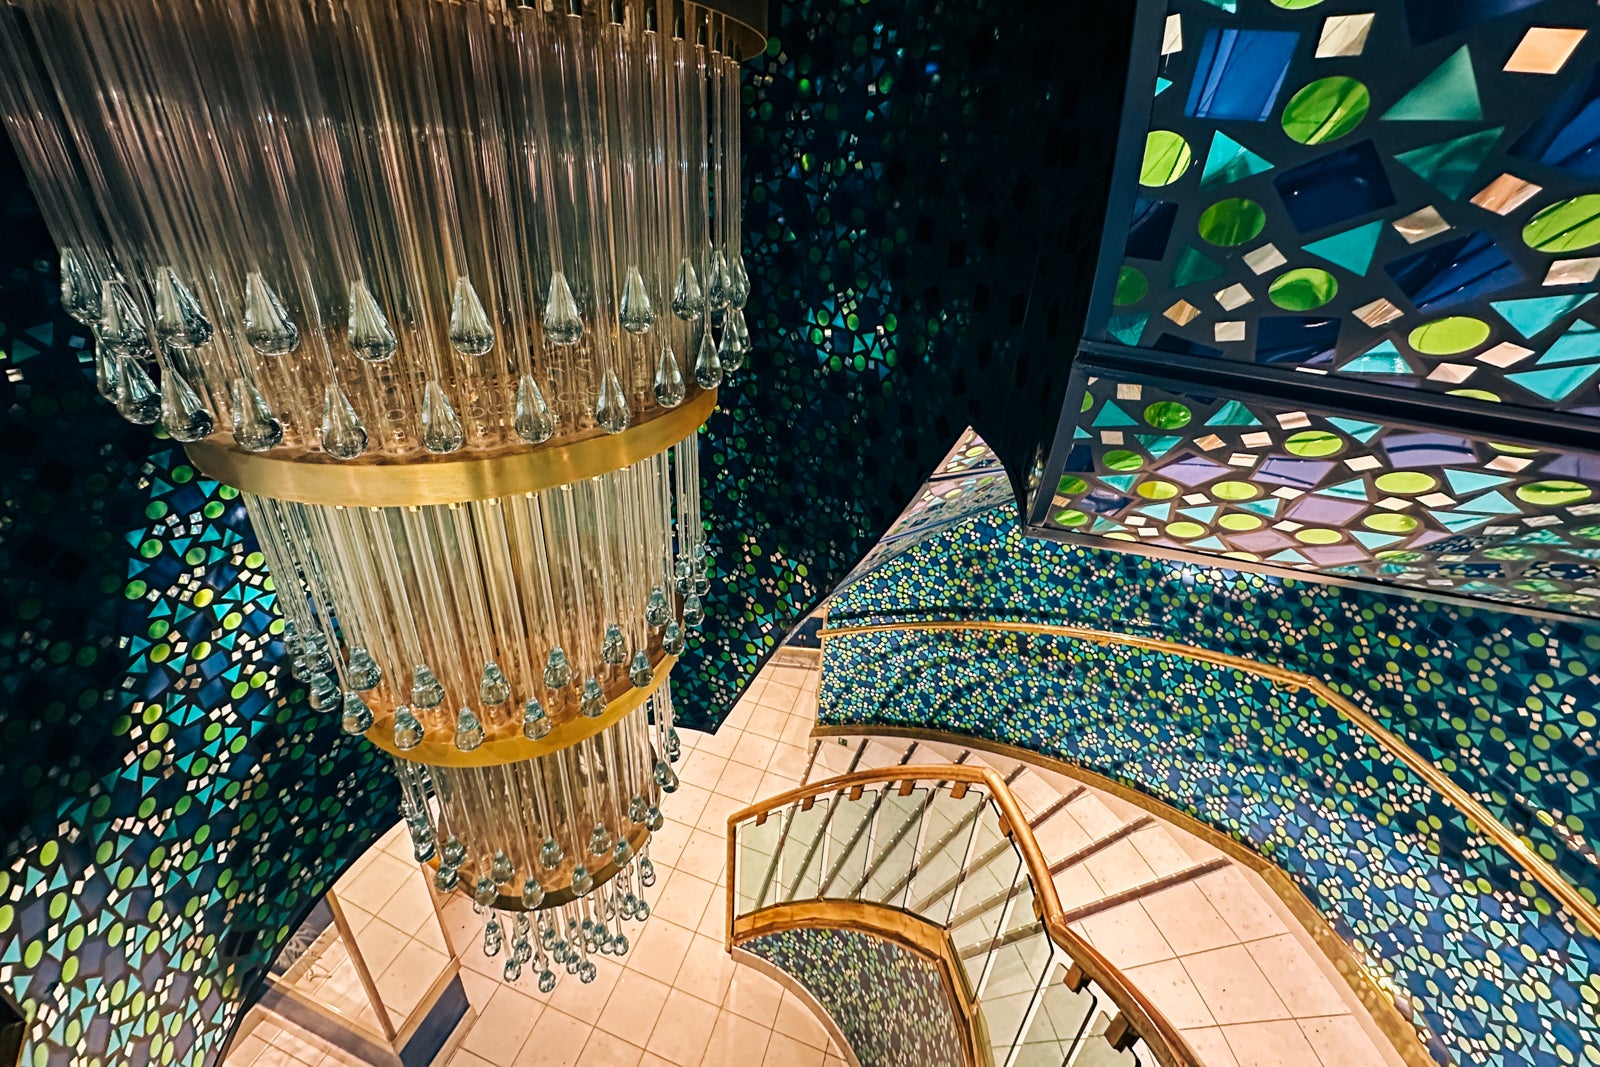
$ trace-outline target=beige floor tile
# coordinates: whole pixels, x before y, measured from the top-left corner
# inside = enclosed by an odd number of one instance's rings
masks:
[[[1097,794],[1087,794],[1074,800],[1067,809],[1071,815],[1091,838],[1097,839],[1108,834],[1128,821],[1112,811],[1101,796]]]
[[[769,769],[763,776],[758,786],[756,796],[758,800],[765,800],[771,798],[795,788],[802,783],[799,776],[791,776],[775,772]]]
[[[809,757],[809,746],[799,745],[785,741],[774,747],[767,768],[768,773],[780,775],[797,784],[802,780]]]
[[[1246,947],[1291,1014],[1296,1018],[1309,1018],[1323,1016],[1348,1015],[1352,1009],[1338,989],[1325,977],[1318,963],[1294,935],[1286,934],[1249,943]]]
[[[1323,1067],[1383,1067],[1390,1062],[1357,1019],[1349,1014],[1323,1018],[1297,1020],[1302,1033],[1317,1054]]]
[[[1262,896],[1240,868],[1233,866],[1212,873],[1196,880],[1195,884],[1206,896],[1242,941],[1251,941],[1288,932],[1287,928],[1274,909]]]
[[[1220,1027],[1183,1030],[1181,1035],[1204,1067],[1238,1067],[1238,1063]]]
[[[1061,904],[1067,910],[1099,900],[1103,895],[1098,884],[1085,868],[1080,865],[1067,868],[1053,878]]]
[[[825,1059],[825,1051],[811,1046],[790,1037],[775,1032],[771,1034],[762,1063],[764,1067],[822,1067]]]
[[[693,827],[711,794],[710,790],[681,783],[678,790],[662,799],[661,809],[668,821],[673,821]]]
[[[628,1040],[645,1040],[653,1029],[671,990],[670,986],[637,971],[625,971],[618,980],[596,1025],[598,1029],[611,1033]]]
[[[752,968],[739,966],[734,973],[722,1005],[727,1010],[769,1029],[774,1025],[783,996],[783,989],[777,982]]]
[[[478,1018],[461,1043],[462,1048],[495,1064],[509,1064],[515,1059],[524,1042],[547,1010],[543,1005],[508,986],[502,986],[480,1012]]]
[[[716,882],[723,877],[727,861],[726,832],[718,833],[695,829],[675,865],[674,870],[681,870],[705,881]]]
[[[542,998],[549,1008],[593,1026],[598,1020],[610,996],[625,970],[613,961],[608,960],[596,964],[596,977],[593,983],[584,986],[575,976],[560,972],[557,987]],[[524,978],[524,984],[536,989],[536,985]]]
[[[275,1046],[268,1046],[257,1057],[252,1067],[314,1067],[314,1065],[294,1056],[287,1051]]]
[[[1131,903],[1087,918],[1074,926],[1089,938],[1094,947],[1120,968],[1135,967],[1171,958],[1175,955],[1153,922],[1137,903]]]
[[[642,926],[631,950],[625,960],[628,969],[637,971],[670,986],[684,962],[686,954],[695,936],[691,930],[666,922],[646,922]]]
[[[1226,1027],[1237,1024],[1290,1019],[1291,1015],[1244,946],[1231,946],[1184,957],[1182,963],[1200,992],[1217,1023]],[[1229,1042],[1237,1051],[1238,1047],[1230,1035]]]
[[[494,1061],[506,1067],[576,1067],[581,1062],[583,1049],[595,1031],[589,1023],[546,1007],[533,1031],[525,1041],[515,1059]]]
[[[1223,1031],[1233,1052],[1239,1067],[1307,1067],[1318,1063],[1317,1055],[1297,1024],[1292,1021],[1280,1021],[1224,1026]]]
[[[773,1026],[774,1032],[800,1041],[808,1046],[826,1051],[831,1047],[832,1042],[828,1030],[817,1018],[809,1004],[785,991]]]
[[[253,1033],[234,1042],[230,1047],[225,1061],[226,1067],[251,1067],[255,1060],[268,1046],[264,1039]]]
[[[1238,936],[1194,883],[1185,883],[1142,898],[1140,903],[1174,951],[1181,956],[1238,943]]]
[[[696,752],[708,752],[722,758],[728,758],[734,747],[743,738],[743,731],[725,725],[715,733],[704,738],[697,747]]]
[[[672,989],[647,1044],[647,1050],[680,1067],[698,1067],[703,1061],[719,1012],[718,1008],[681,989]]]
[[[776,748],[780,741],[754,733],[744,733],[735,744],[729,755],[731,761],[742,763],[763,770],[768,766]]]
[[[1181,1029],[1215,1026],[1215,1021],[1189,975],[1178,960],[1168,960],[1140,967],[1126,968],[1123,972],[1133,985],[1148,997],[1173,1025]]]
[[[704,752],[691,752],[683,757],[675,769],[682,783],[695,786],[709,791],[715,787],[728,763],[726,759]]]
[[[591,1035],[583,1050],[580,1063],[585,1067],[637,1067],[644,1053],[643,1049],[617,1036],[598,1030]]]
[[[808,749],[812,741],[811,730],[815,724],[814,718],[800,715],[791,715],[780,740],[785,744]]]
[[[372,914],[382,915],[386,904],[407,877],[416,877],[416,867],[381,851],[368,852],[369,859],[359,870],[338,880],[335,890],[337,896]]]
[[[663,920],[693,930],[698,926],[707,904],[717,887],[711,882],[694,876],[685,871],[674,871],[664,884],[658,882],[658,892],[652,907],[651,922]]]
[[[659,868],[673,868],[679,862],[682,852],[694,830],[691,824],[679,822],[668,819],[660,830],[653,832],[649,844],[649,854],[654,864]]]
[[[503,983],[473,970],[464,968],[459,972],[469,1004],[480,1013]]]
[[[797,678],[795,684],[789,684],[770,678],[759,702],[761,707],[780,711],[786,714],[790,712],[801,693]]]
[[[640,1062],[639,1067],[680,1067],[664,1057],[659,1056],[646,1050]]]
[[[739,802],[740,806],[747,805],[756,798],[758,786],[764,771],[741,762],[730,760],[713,788],[714,793],[729,797]]]
[[[694,824],[696,828],[717,835],[725,840],[728,828],[728,820],[731,815],[747,806],[749,802],[718,793],[712,793]]]
[[[1133,834],[1129,840],[1157,877],[1175,873],[1192,866],[1193,862],[1189,855],[1176,841],[1173,834],[1164,826],[1159,823]]]
[[[708,1065],[754,1065],[762,1063],[767,1044],[771,1036],[770,1029],[728,1011],[721,1011],[718,1016],[702,1063]]]
[[[1064,810],[1060,810],[1034,828],[1035,839],[1044,855],[1051,860],[1058,860],[1071,854],[1089,843],[1091,839],[1078,823]]]
[[[392,965],[401,952],[412,941],[408,934],[391,926],[380,917],[368,924],[356,938],[356,946],[370,974],[380,974]]]
[[[458,1049],[449,1061],[449,1067],[499,1067],[499,1065],[484,1059],[464,1049]]]
[[[384,1004],[397,1019],[407,1017],[417,1008],[422,998],[442,976],[451,963],[447,955],[417,940],[410,940],[401,955],[376,977],[375,981]]]
[[[1086,859],[1083,864],[1107,895],[1147,884],[1156,877],[1156,873],[1145,860],[1129,838],[1125,838],[1114,843]]]
[[[788,711],[763,707],[751,715],[748,725],[744,727],[747,733],[757,734],[775,741],[781,738],[790,718]]]
[[[720,1006],[727,992],[736,964],[724,947],[722,942],[705,936],[696,935],[687,950],[674,982],[675,987],[713,1005]]]

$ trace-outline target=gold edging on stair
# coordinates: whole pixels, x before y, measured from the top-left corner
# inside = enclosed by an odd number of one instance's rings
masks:
[[[760,956],[738,946],[734,946],[729,950],[736,962],[749,967],[767,976],[800,1001],[813,1015],[829,1035],[838,1051],[849,1067],[863,1067],[839,1025],[805,985],[788,973]]]
[[[939,971],[941,982],[955,1012],[969,1067],[979,1067],[989,1061],[980,1052],[989,1046],[982,1022],[945,928],[902,909],[859,900],[823,900],[777,904],[740,917],[730,935],[735,948],[743,941],[788,930],[814,928],[848,929],[891,941],[932,962]]]
[[[1142,992],[1067,923],[1052,876],[1022,808],[1001,776],[987,767],[947,764],[926,766],[904,765],[875,770],[857,771],[820,781],[809,783],[731,813],[727,820],[726,943],[731,952],[736,933],[735,900],[737,893],[737,827],[760,816],[829,794],[845,792],[857,784],[890,786],[905,781],[952,784],[952,795],[970,785],[982,785],[999,813],[1026,867],[1038,912],[1052,942],[1097,983],[1146,1042],[1160,1067],[1200,1067],[1201,1062],[1178,1031]]]
[[[1104,645],[1122,645],[1157,651],[1256,675],[1289,689],[1306,689],[1331,707],[1419,777],[1526,871],[1572,916],[1581,929],[1600,937],[1600,909],[1511,829],[1501,823],[1469,793],[1389,730],[1319,679],[1241,657],[1159,639],[1119,634],[1085,627],[1006,622],[925,622],[847,627],[820,631],[825,645],[828,638],[885,631],[987,630],[1069,637]]]
[[[812,730],[813,737],[853,736],[857,737],[886,736],[965,747],[1012,759],[1048,770],[1111,794],[1195,836],[1256,872],[1309,934],[1350,987],[1375,1024],[1409,1067],[1437,1067],[1414,1023],[1401,1013],[1393,998],[1360,960],[1353,947],[1336,933],[1321,912],[1282,869],[1246,845],[1170,805],[1081,766],[1018,747],[963,735],[919,728],[887,726],[818,726]]]

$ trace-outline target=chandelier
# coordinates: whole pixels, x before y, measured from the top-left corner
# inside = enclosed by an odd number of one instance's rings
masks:
[[[417,861],[431,864],[438,889],[468,893],[484,918],[483,947],[515,982],[529,968],[547,992],[562,971],[593,981],[595,956],[628,950],[621,922],[648,916],[649,836],[662,825],[661,796],[677,788],[670,671],[703,617],[708,578],[696,437],[723,380],[746,360],[748,278],[740,251],[738,61],[762,48],[763,4],[729,0],[14,0],[0,15],[0,107],[61,254],[61,305],[93,330],[96,385],[124,417],[182,442],[200,471],[239,488],[277,585],[287,648],[315,707],[392,755]]]

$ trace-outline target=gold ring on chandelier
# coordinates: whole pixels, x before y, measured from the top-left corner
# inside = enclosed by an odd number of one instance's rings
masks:
[[[351,507],[405,507],[452,504],[539,492],[623,469],[658,453],[695,433],[716,407],[716,390],[701,391],[687,402],[615,435],[596,430],[586,436],[498,454],[387,461],[338,461],[318,452],[286,457],[277,452],[251,453],[212,438],[185,445],[193,465],[208,477],[254,495],[306,504]]]

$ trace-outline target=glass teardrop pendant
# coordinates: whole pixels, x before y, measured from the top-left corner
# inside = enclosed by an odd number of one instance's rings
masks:
[[[192,291],[186,287],[171,266],[159,269],[155,286],[155,333],[159,341],[170,348],[192,348],[201,346],[212,338],[214,331]]]
[[[465,752],[474,750],[484,744],[485,736],[483,727],[474,713],[468,707],[459,710],[455,733],[455,745],[458,750]]]
[[[373,714],[357,692],[351,691],[346,694],[343,704],[342,729],[347,734],[355,735],[364,733],[373,726]]]
[[[367,450],[368,436],[348,398],[336,383],[330,382],[325,388],[325,399],[320,438],[323,449],[330,455],[338,459],[347,460],[357,458]]]
[[[366,691],[376,687],[381,680],[381,672],[372,656],[367,649],[357,646],[350,649],[347,665],[347,680],[352,687],[359,691]]]
[[[567,657],[563,649],[559,647],[555,647],[550,651],[543,677],[546,687],[552,689],[560,689],[568,685],[571,680],[571,668]]]
[[[596,678],[591,677],[584,682],[581,693],[580,708],[581,712],[585,717],[595,718],[603,713],[606,705],[605,696]]]
[[[363,281],[358,279],[352,282],[349,289],[348,344],[358,357],[369,362],[383,362],[392,357],[398,347],[398,340],[382,310]]]
[[[656,314],[645,288],[644,282],[637,266],[628,267],[623,293],[619,305],[619,320],[622,327],[630,333],[641,334],[648,332],[655,322]]]
[[[654,395],[659,405],[664,408],[673,408],[682,403],[686,395],[686,385],[678,364],[677,358],[669,342],[663,344],[654,382]]]
[[[747,354],[751,351],[750,338],[746,318],[742,309],[735,308],[730,310],[725,324],[731,326],[736,340],[742,353]]]
[[[519,436],[528,443],[539,444],[549,439],[555,433],[555,420],[539,387],[531,375],[523,375],[519,380],[514,417],[514,427]]]
[[[685,257],[680,265],[671,300],[671,306],[675,315],[686,321],[692,321],[700,316],[706,306],[696,272],[689,258]]]
[[[101,287],[86,256],[73,248],[62,248],[60,255],[60,302],[63,309],[70,317],[86,325],[93,326],[101,316]]]
[[[542,739],[550,733],[552,726],[548,714],[541,703],[535,698],[530,698],[525,705],[523,720],[523,736],[529,740],[537,741]]]
[[[463,275],[457,279],[454,290],[449,327],[449,336],[453,347],[463,356],[480,357],[492,351],[495,341],[495,333],[482,302],[468,278]]]
[[[463,864],[467,856],[467,847],[453,832],[447,839],[442,847],[441,852],[442,861],[452,867],[458,867]]]
[[[653,588],[648,598],[644,613],[646,621],[651,627],[660,627],[665,625],[670,618],[670,608],[663,590],[659,586]]]
[[[608,370],[603,379],[599,397],[595,409],[595,416],[597,424],[608,433],[619,433],[627,429],[631,421],[631,413],[614,370]]]
[[[603,856],[611,850],[613,843],[612,837],[604,825],[597,823],[591,835],[589,842],[589,850],[591,854],[597,857]]]
[[[142,315],[127,284],[117,279],[105,281],[101,296],[101,316],[96,329],[97,340],[117,356],[140,355],[150,350],[150,337]]]
[[[614,666],[623,663],[627,657],[627,641],[619,625],[614,623],[607,626],[604,632],[602,646],[602,659],[606,664]]]
[[[421,743],[424,737],[424,730],[422,725],[408,706],[402,705],[396,709],[394,724],[394,739],[396,747],[404,751],[414,748]]]
[[[241,378],[234,381],[232,392],[232,406],[233,432],[236,443],[245,450],[255,452],[266,451],[282,443],[283,427],[253,382]]]
[[[479,694],[481,703],[492,706],[504,703],[510,696],[510,684],[502,671],[497,664],[491,661],[484,666],[480,681]]]
[[[491,864],[491,874],[497,884],[507,884],[513,880],[515,872],[513,862],[505,851],[496,851]]]
[[[715,345],[712,340],[710,324],[706,324],[703,329],[694,370],[694,376],[697,383],[702,389],[711,390],[719,387],[723,379],[723,367]]]
[[[544,317],[543,327],[545,336],[553,345],[564,346],[577,344],[582,339],[583,327],[576,302],[564,274],[556,270],[552,276]]]
[[[744,352],[738,341],[736,332],[731,324],[731,315],[737,311],[731,313],[725,321],[718,350],[718,354],[725,372],[732,374],[744,366]]]
[[[244,306],[245,339],[256,352],[267,356],[287,354],[299,346],[301,332],[289,316],[281,300],[259,271],[247,275]]]
[[[201,440],[210,435],[214,428],[213,416],[170,358],[162,358],[161,363],[162,377],[160,389],[161,399],[160,419],[163,428],[172,439],[185,443]]]
[[[681,655],[685,647],[685,637],[682,629],[676,621],[669,621],[663,632],[663,649],[673,656]]]
[[[559,843],[553,838],[547,837],[541,846],[540,855],[541,865],[547,870],[553,870],[560,866],[564,859],[564,852]]]
[[[94,347],[94,361],[97,392],[107,400],[115,402],[118,373],[118,359],[107,345],[96,343]]]
[[[653,671],[645,651],[641,649],[634,655],[629,672],[630,681],[637,688],[647,688],[653,679]]]
[[[721,311],[729,305],[729,285],[728,267],[724,253],[720,250],[716,250],[712,253],[709,277],[706,290],[706,303],[714,311]]]
[[[411,702],[414,706],[426,709],[437,707],[442,703],[445,695],[443,687],[432,670],[427,665],[417,665],[414,670],[414,679],[411,694]]]
[[[531,876],[524,881],[522,893],[522,902],[525,909],[532,910],[536,909],[543,903],[546,893],[537,878]]]
[[[439,382],[430,380],[426,386],[421,420],[423,444],[428,451],[438,454],[447,454],[458,450],[464,445],[465,437],[462,425]]]
[[[746,304],[750,291],[751,283],[746,269],[742,252],[738,252],[732,261],[728,281],[728,293],[731,306],[741,310]]]

